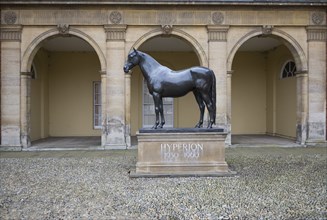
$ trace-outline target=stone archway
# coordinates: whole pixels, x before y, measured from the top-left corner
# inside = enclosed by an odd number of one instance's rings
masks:
[[[295,95],[296,109],[294,113],[296,116],[296,130],[295,128],[296,136],[296,141],[300,144],[305,144],[307,136],[306,126],[307,122],[307,99],[308,89],[307,82],[308,84],[307,76],[308,66],[306,57],[304,51],[298,42],[291,36],[285,32],[281,30],[270,27],[265,27],[253,30],[246,34],[240,39],[237,42],[232,48],[227,59],[227,69],[230,76],[232,76],[233,71],[232,66],[236,53],[244,43],[254,37],[263,36],[279,40],[282,44],[286,46],[290,53],[291,53],[297,68],[295,83],[296,87]],[[228,90],[232,95],[232,77],[228,77],[229,82],[226,84],[229,86]],[[227,101],[229,106],[232,106],[232,99],[230,94]],[[231,109],[228,113],[230,118],[232,118],[232,114]]]
[[[265,30],[267,30],[264,28],[260,28],[262,29],[256,29],[250,32],[245,35],[234,45],[229,54],[227,60],[227,71],[232,71],[232,63],[235,55],[239,48],[248,40],[254,37],[263,35],[266,36],[272,37],[276,37],[284,43],[288,48],[291,52],[295,60],[296,65],[299,72],[306,72],[308,69],[307,64],[307,60],[303,49],[299,44],[292,36],[285,32],[281,30],[274,28],[267,34]]]
[[[59,28],[54,28],[47,31],[41,34],[34,39],[29,45],[25,51],[22,58],[21,68],[21,72],[29,72],[31,69],[33,59],[35,55],[41,46],[42,46],[42,42],[53,37],[58,36],[72,35],[80,38],[84,40],[91,45],[96,52],[98,56],[101,66],[101,71],[106,71],[106,59],[102,51],[99,46],[90,36],[83,32],[75,28],[71,28],[67,27],[69,29],[64,33],[61,32],[63,31]]]
[[[66,30],[64,27],[53,28],[41,34],[34,39],[29,45],[23,54],[21,65],[21,113],[21,134],[22,143],[23,147],[29,147],[31,144],[31,104],[31,69],[32,63],[36,54],[46,41],[59,37],[71,36],[80,39],[90,46],[95,53],[97,58],[99,63],[99,67],[95,69],[99,76],[99,81],[103,81],[99,75],[106,71],[106,61],[105,57],[98,44],[89,36],[83,32],[77,29],[66,26]],[[106,97],[101,97],[104,99]]]

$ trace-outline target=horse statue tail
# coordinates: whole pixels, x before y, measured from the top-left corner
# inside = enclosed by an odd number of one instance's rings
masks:
[[[213,104],[214,112],[214,125],[216,122],[216,78],[214,72],[211,70],[210,70],[212,77],[211,93],[212,93],[211,95]]]

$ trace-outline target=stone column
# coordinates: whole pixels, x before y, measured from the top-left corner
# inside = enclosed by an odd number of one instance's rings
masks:
[[[227,112],[227,73],[227,33],[230,26],[218,26],[210,25],[207,26],[208,34],[209,68],[215,72],[216,80],[216,124],[218,127],[223,128],[226,132],[228,127]]]
[[[107,65],[106,86],[106,95],[105,106],[104,123],[106,139],[103,144],[106,149],[126,149],[125,130],[125,88],[124,90],[125,82],[125,75],[123,71],[123,68],[126,57],[125,56],[125,39],[126,25],[117,25],[105,25],[104,28],[107,35],[106,52]]]
[[[307,139],[307,125],[308,105],[308,76],[307,72],[298,72],[296,73],[297,83],[297,118],[296,133],[297,143],[298,143],[304,146]]]
[[[20,110],[20,58],[21,32],[22,28],[18,25],[8,25],[0,27],[1,51],[1,148],[4,150],[20,150],[22,145],[21,140]]]
[[[20,100],[21,105],[20,107],[21,127],[21,140],[23,148],[27,148],[27,147],[31,146],[30,131],[30,122],[31,110],[30,106],[31,80],[31,73],[29,72],[22,72],[21,74],[21,78],[20,83],[21,81]]]
[[[231,123],[232,111],[231,107],[232,99],[232,72],[234,71],[228,71],[227,74],[227,86],[226,84],[227,89],[225,90],[227,90],[226,94],[227,98],[227,105],[226,103],[227,108],[226,113],[227,111],[226,122],[226,129],[227,135],[226,139],[225,144],[230,145],[232,144],[231,139]]]
[[[100,71],[101,79],[101,111],[102,121],[101,123],[102,125],[101,142],[101,146],[105,146],[107,138],[106,115],[106,102],[107,98],[106,93],[106,71]]]
[[[326,146],[326,142],[325,138],[326,132],[326,107],[325,109],[326,101],[326,50],[327,30],[326,26],[308,26],[307,29],[308,51],[308,97],[309,101],[308,112],[308,122],[307,126],[308,134],[307,145],[322,145]]]
[[[126,143],[127,147],[131,147],[131,105],[130,107],[131,100],[131,74],[125,74],[125,131]]]

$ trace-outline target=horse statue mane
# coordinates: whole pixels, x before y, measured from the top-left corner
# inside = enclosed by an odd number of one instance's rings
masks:
[[[162,97],[181,97],[192,91],[194,95],[200,110],[200,117],[199,122],[194,126],[200,129],[203,125],[204,110],[206,105],[210,118],[208,125],[208,128],[212,128],[213,124],[215,124],[216,114],[216,80],[214,72],[210,69],[198,66],[178,71],[174,71],[165,66],[162,65],[149,55],[133,48],[133,49],[128,55],[127,60],[123,68],[125,73],[128,73],[131,69],[137,65],[139,66],[148,86],[149,92],[152,96],[154,101],[156,120],[152,129],[163,128],[165,121],[163,110],[163,104]],[[160,114],[160,120],[158,119]]]

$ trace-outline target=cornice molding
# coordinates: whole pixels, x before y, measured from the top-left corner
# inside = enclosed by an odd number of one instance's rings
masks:
[[[319,23],[322,27],[326,24],[325,11],[295,10],[291,13],[287,9],[282,9],[275,12],[271,12],[271,7],[265,7],[261,10],[256,11],[252,10],[246,10],[239,8],[232,10],[225,10],[222,8],[219,10],[214,10],[217,8],[199,8],[181,7],[177,10],[170,10],[168,6],[165,8],[154,10],[144,10],[133,7],[123,7],[118,10],[107,9],[103,9],[96,7],[89,8],[84,10],[74,9],[71,7],[60,8],[50,5],[45,8],[40,8],[36,7],[35,10],[27,10],[23,8],[14,10],[2,9],[1,20],[2,24],[11,25],[8,23],[20,24],[24,26],[68,24],[72,26],[81,25],[102,25],[106,24],[117,25],[171,25],[175,26],[180,25],[255,25],[270,24],[275,26],[284,25],[286,20],[288,25],[302,25],[300,26],[317,25],[313,22]],[[7,18],[5,21],[5,14]],[[322,21],[321,16],[324,18]]]
[[[130,0],[122,0],[118,1],[106,0],[99,0],[95,1],[89,0],[63,1],[65,0],[45,0],[41,1],[33,0],[1,0],[0,4],[7,5],[15,5],[20,4],[25,5],[29,4],[34,5],[58,4],[59,5],[82,5],[80,4],[87,5],[188,5],[189,7],[190,1],[188,0],[153,0],[135,1],[131,2]],[[193,0],[191,4],[196,6],[203,5],[205,6],[210,5],[217,5],[221,6],[226,5],[232,6],[239,5],[245,6],[247,5],[251,6],[255,5],[260,6],[266,6],[267,4],[277,6],[312,6],[322,6],[327,5],[327,3],[321,1],[315,0],[300,1],[288,0],[263,1],[243,0],[244,1],[237,0],[229,1],[197,0]]]

